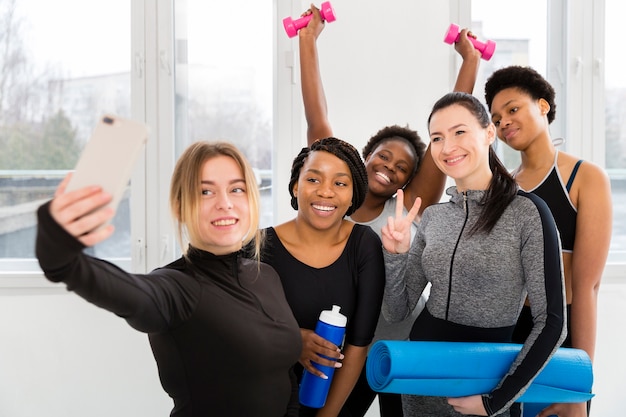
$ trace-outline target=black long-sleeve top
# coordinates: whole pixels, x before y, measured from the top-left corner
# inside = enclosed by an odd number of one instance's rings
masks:
[[[243,257],[238,253],[220,256],[190,247],[187,255],[168,265],[146,274],[130,274],[110,263],[83,254],[84,246],[53,220],[49,212],[48,203],[38,209],[39,220],[36,250],[40,265],[48,279],[54,282],[64,282],[68,288],[90,302],[122,317],[135,329],[147,333],[158,368],[162,386],[175,402],[170,416],[183,417],[232,416],[258,416],[277,417],[285,415],[292,395],[292,375],[289,370],[299,357],[301,349],[301,338],[298,326],[286,301],[279,277],[270,266]]]

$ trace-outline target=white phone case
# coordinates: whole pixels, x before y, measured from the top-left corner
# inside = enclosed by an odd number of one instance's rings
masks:
[[[118,207],[131,176],[134,165],[147,140],[149,132],[148,128],[142,123],[112,115],[105,115],[100,118],[93,132],[90,139],[85,146],[73,173],[71,180],[66,188],[66,192],[92,185],[98,185],[113,196],[112,201],[107,205],[114,209]]]

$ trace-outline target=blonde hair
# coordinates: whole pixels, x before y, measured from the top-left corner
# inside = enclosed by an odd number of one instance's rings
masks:
[[[255,245],[254,258],[259,259],[261,240],[261,233],[259,229],[260,215],[260,194],[255,175],[248,161],[238,148],[227,142],[214,142],[200,141],[190,145],[178,159],[172,176],[170,188],[170,207],[176,226],[177,237],[182,249],[186,254],[189,243],[199,241],[198,219],[201,196],[199,189],[201,182],[201,173],[205,162],[217,156],[226,156],[232,158],[240,168],[244,176],[249,206],[250,220],[250,228],[242,240],[242,245],[245,246],[253,240]]]

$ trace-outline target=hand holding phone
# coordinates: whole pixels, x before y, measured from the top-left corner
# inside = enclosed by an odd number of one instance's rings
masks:
[[[79,159],[71,179],[66,189],[66,193],[86,186],[96,185],[101,186],[105,192],[111,194],[112,199],[108,206],[116,210],[121,200],[132,173],[133,167],[147,140],[149,131],[147,127],[142,123],[112,115],[103,115],[97,124]]]

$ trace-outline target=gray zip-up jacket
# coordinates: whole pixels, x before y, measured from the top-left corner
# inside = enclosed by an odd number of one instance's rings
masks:
[[[433,340],[433,337],[450,341],[481,341],[502,342],[502,328],[512,330],[527,295],[531,306],[535,326],[510,369],[493,391],[483,395],[483,403],[489,415],[501,414],[509,408],[524,392],[563,341],[566,336],[564,283],[559,236],[552,216],[546,204],[537,196],[520,191],[506,209],[490,233],[468,233],[482,212],[481,201],[485,191],[468,191],[461,194],[452,186],[446,193],[451,196],[450,202],[430,206],[425,210],[409,252],[404,254],[391,254],[385,250],[386,280],[384,314],[389,321],[401,320],[411,311],[428,282],[432,284],[424,315],[430,315],[445,326],[437,325],[438,330],[421,328],[419,318],[411,333],[411,340]],[[457,335],[459,326],[465,329],[462,336]],[[497,336],[483,337],[491,331]]]

